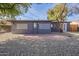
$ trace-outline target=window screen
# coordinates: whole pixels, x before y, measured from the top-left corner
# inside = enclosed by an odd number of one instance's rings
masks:
[[[39,29],[50,29],[50,24],[39,24]]]

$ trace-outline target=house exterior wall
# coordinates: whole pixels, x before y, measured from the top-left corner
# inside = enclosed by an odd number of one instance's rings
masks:
[[[12,33],[25,33],[27,31],[24,29],[17,29],[17,24],[15,22],[12,26]]]
[[[51,32],[60,32],[60,29],[58,28],[59,27],[59,23],[56,22],[49,22],[49,21],[15,21],[15,22],[12,22],[14,24],[12,25],[12,29],[11,30],[12,30],[12,33],[23,33],[23,34],[26,34],[27,33],[27,34],[37,34],[38,33],[38,34],[41,34],[42,33],[42,34],[51,33]],[[17,24],[25,24],[22,29],[20,28],[17,29]],[[70,23],[69,22],[64,22],[67,23],[67,26],[66,27],[67,27],[67,31],[70,31]],[[62,23],[61,21],[60,23]],[[27,24],[27,25],[26,24]],[[26,26],[25,25],[26,25]],[[52,26],[51,26],[52,25]],[[20,26],[19,27],[20,27]],[[26,27],[27,26],[27,27]]]
[[[69,32],[70,30],[70,22],[66,22],[68,23],[64,23],[63,26],[63,31],[65,32]]]
[[[55,22],[54,24],[54,22],[50,25],[52,25],[51,30],[52,28],[51,32],[60,32],[60,29],[58,28],[59,26],[59,24]],[[67,23],[63,23],[63,29],[62,27],[63,31],[64,32],[70,31],[70,22],[65,22]]]
[[[64,25],[63,28],[63,32],[69,32],[70,30],[70,22],[62,24]]]
[[[12,33],[20,33],[27,34],[25,33],[32,34],[36,34],[36,33],[40,34],[43,33],[41,34],[46,33],[51,33],[51,27],[48,29],[41,29],[39,28],[39,24],[49,24],[50,25],[52,23],[48,22],[15,22],[12,26]],[[17,29],[17,24],[27,24],[28,27],[25,29]],[[34,28],[34,23],[36,23],[36,28]]]
[[[23,22],[25,23],[18,22],[20,23],[14,23],[12,26],[12,33],[25,33],[23,34],[28,33],[32,32],[30,33],[32,33],[33,27],[33,23],[30,22],[30,23],[25,22],[27,23]],[[17,29],[17,24],[27,24],[27,28],[25,29]]]
[[[59,27],[59,24],[58,23],[54,23],[53,21],[52,25],[51,30],[52,28],[51,32],[59,32],[61,30],[57,27]]]

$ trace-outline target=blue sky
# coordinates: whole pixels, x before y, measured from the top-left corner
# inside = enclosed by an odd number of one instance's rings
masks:
[[[46,3],[42,4],[32,4],[31,8],[29,8],[28,12],[23,15],[21,15],[18,17],[17,18],[17,19],[28,20],[47,20],[47,12],[49,9],[54,7],[56,5],[51,3],[45,4]],[[72,20],[76,20],[74,19],[78,20],[79,16],[79,15],[73,15],[75,16],[71,16],[66,19],[70,21]]]

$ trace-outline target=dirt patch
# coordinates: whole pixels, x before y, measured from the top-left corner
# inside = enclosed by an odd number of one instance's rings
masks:
[[[0,33],[0,41],[5,41],[9,39],[12,40],[10,39],[16,38],[20,35],[18,35],[10,33]]]
[[[61,34],[63,33],[59,33],[47,34],[35,34],[37,35],[31,34],[18,34],[6,33],[1,33],[0,36],[0,41],[5,41],[11,39],[9,40],[17,38],[21,39],[34,40],[49,40],[47,39],[54,40],[64,40],[70,37],[66,36],[69,35],[65,33]]]
[[[55,34],[43,34],[45,35],[41,34],[39,35],[29,35],[19,36],[18,38],[30,40],[49,40],[47,39],[52,40],[64,40],[70,37],[66,36]]]
[[[75,56],[79,55],[79,40],[77,40],[78,38],[77,39],[72,37],[70,37],[60,34],[51,34],[41,35],[43,34],[39,35],[26,35],[18,34],[4,33],[6,34],[1,34],[0,36],[3,36],[4,41],[5,40],[4,44],[3,42],[0,42],[0,55],[6,56],[4,55],[9,56]],[[1,38],[0,40],[2,41]],[[6,38],[8,39],[5,39]]]

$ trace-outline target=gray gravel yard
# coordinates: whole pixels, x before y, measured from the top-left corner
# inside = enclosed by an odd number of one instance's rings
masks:
[[[9,39],[5,41],[1,41],[0,44],[0,56],[79,56],[79,38],[74,36],[70,36],[70,33],[68,37],[68,34],[63,35],[65,34],[43,34],[45,35],[41,34],[36,34],[38,35],[29,35],[19,36],[15,38],[9,40]]]

